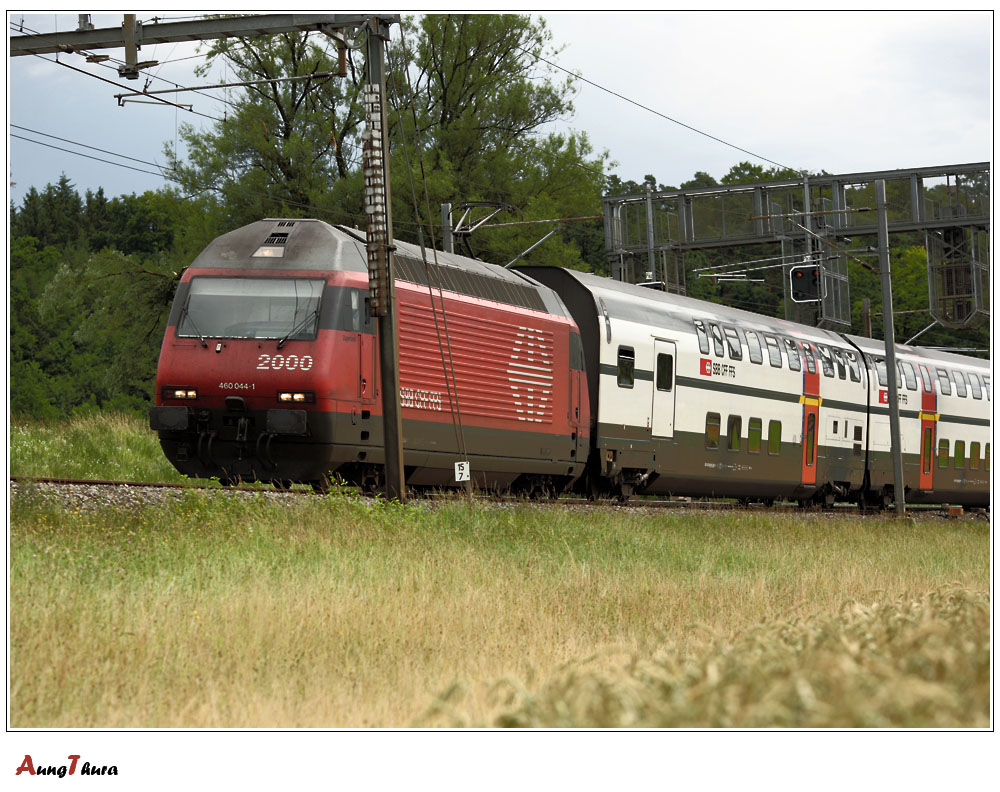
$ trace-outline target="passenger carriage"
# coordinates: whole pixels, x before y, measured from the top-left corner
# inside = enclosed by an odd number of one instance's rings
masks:
[[[661,495],[721,496],[768,501],[779,498],[828,504],[840,500],[886,503],[892,500],[893,476],[888,440],[888,411],[884,377],[884,345],[873,340],[839,334],[559,268],[521,267],[522,271],[559,292],[580,328],[594,417],[591,480],[625,496],[634,492]],[[911,500],[985,505],[988,501],[989,403],[991,396],[987,364],[973,359],[900,346],[901,432],[906,486]],[[926,371],[930,390],[955,381],[951,394],[931,399],[917,391],[917,371]],[[967,400],[957,396],[959,382],[969,382]],[[981,399],[974,397],[971,382],[977,382]],[[945,380],[936,370],[951,372]]]

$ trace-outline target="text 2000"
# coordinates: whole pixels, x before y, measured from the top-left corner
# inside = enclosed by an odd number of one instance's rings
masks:
[[[292,371],[296,370],[309,371],[313,366],[313,357],[310,355],[296,356],[298,355],[281,355],[259,354],[256,369],[259,370],[285,370]]]

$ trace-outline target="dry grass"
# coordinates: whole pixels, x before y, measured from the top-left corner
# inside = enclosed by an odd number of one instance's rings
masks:
[[[286,505],[193,493],[180,506],[69,511],[26,489],[12,504],[11,573],[11,717],[14,727],[325,727],[524,724],[589,725],[595,711],[622,712],[601,725],[937,725],[944,690],[968,692],[947,708],[951,725],[980,725],[986,706],[986,688],[969,682],[966,665],[982,666],[986,630],[976,613],[962,617],[971,632],[955,633],[937,604],[955,598],[982,610],[989,575],[988,526],[983,522],[866,520],[750,514],[718,516],[441,505],[436,507],[365,506],[340,495]],[[935,666],[943,678],[926,682],[902,660],[915,640],[885,647],[862,640],[865,629],[885,633],[894,618],[923,626],[957,657]],[[823,681],[840,662],[857,664],[857,694],[879,690],[889,704],[838,706],[847,682]],[[687,704],[672,716],[656,685],[698,700],[699,675],[719,678],[719,702],[701,710]],[[774,689],[740,683],[740,669],[773,669]],[[802,679],[818,704],[811,710],[795,704],[795,695],[808,699]],[[898,686],[877,669],[894,664],[901,675]],[[847,642],[840,658],[833,624],[839,624]],[[927,595],[951,583],[957,588],[949,595]],[[917,666],[938,655],[913,653]]]
[[[485,724],[505,727],[664,728],[783,728],[918,727],[952,728],[989,726],[989,610],[987,597],[950,587],[921,597],[889,603],[845,603],[838,614],[752,627],[731,640],[715,640],[698,652],[686,652],[668,644],[651,657],[632,655],[610,669],[598,658],[569,664],[536,690],[515,679],[503,680],[492,688],[496,711]],[[456,685],[436,702],[425,722],[473,726],[460,706],[461,688]]]

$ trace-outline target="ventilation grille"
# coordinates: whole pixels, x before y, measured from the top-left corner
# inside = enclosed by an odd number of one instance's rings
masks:
[[[288,233],[274,233],[265,240],[263,244],[264,246],[273,245],[285,245],[289,235]]]
[[[447,267],[428,262],[426,266],[420,260],[396,254],[395,261],[397,266],[396,277],[401,280],[433,288],[439,288],[469,296],[547,313],[545,305],[537,290],[529,286],[453,267]],[[428,273],[431,281],[428,285]]]
[[[295,226],[295,221],[281,221],[277,223],[277,228],[287,227],[289,228]]]

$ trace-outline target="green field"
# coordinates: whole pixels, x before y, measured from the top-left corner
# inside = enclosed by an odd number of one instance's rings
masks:
[[[505,726],[983,727],[989,725],[989,525],[983,519],[883,519],[759,513],[700,514],[597,508],[426,502],[405,506],[360,501],[348,493],[271,500],[263,494],[188,492],[175,501],[125,505],[57,501],[42,487],[22,484],[10,502],[11,724],[16,727],[172,727]],[[37,449],[60,448],[59,459],[91,433],[91,461],[118,458],[149,439],[138,419],[115,418],[50,427],[14,426],[11,468],[30,465],[17,455],[31,448],[34,475],[70,475]],[[94,469],[103,478],[153,478],[157,460],[141,458],[130,471]],[[109,432],[103,420],[120,422],[120,433]]]

